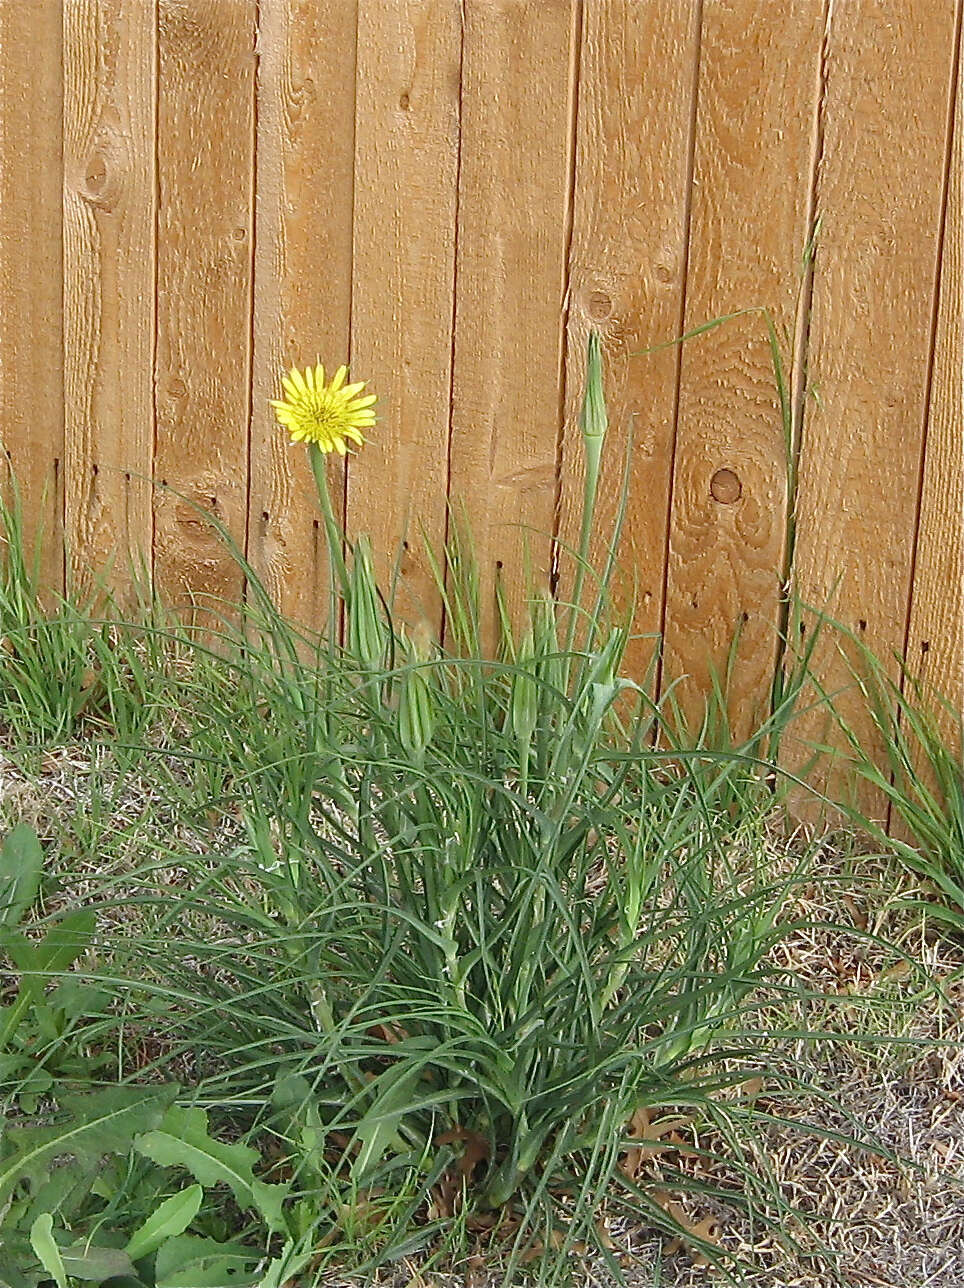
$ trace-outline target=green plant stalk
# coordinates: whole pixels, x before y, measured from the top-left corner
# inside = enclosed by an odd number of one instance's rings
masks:
[[[566,653],[573,651],[589,554],[597,495],[603,445],[608,423],[602,380],[602,360],[599,334],[593,330],[588,336],[586,385],[580,419],[584,450],[585,474],[580,538],[567,639]]]
[[[350,585],[343,550],[343,535],[334,513],[327,476],[326,456],[316,443],[310,443],[308,449],[310,462],[324,519],[329,567],[329,591],[332,614],[329,624],[329,633],[333,632],[339,592],[343,599],[349,599]]]

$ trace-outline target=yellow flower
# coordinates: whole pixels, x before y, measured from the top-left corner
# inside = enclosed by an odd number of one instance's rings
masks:
[[[315,443],[325,454],[336,450],[341,456],[346,454],[346,440],[359,446],[365,441],[362,430],[375,425],[375,414],[372,408],[377,399],[375,395],[360,396],[366,382],[344,384],[348,369],[342,364],[326,386],[324,367],[320,363],[313,368],[309,365],[303,373],[294,367],[282,380],[285,398],[270,400],[278,422],[290,432],[292,442]]]

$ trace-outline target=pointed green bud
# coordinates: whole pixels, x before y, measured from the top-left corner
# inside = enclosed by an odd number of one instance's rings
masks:
[[[356,539],[347,608],[348,626],[348,650],[361,667],[370,672],[376,671],[382,666],[387,640],[387,631],[381,616],[373,567],[371,541],[365,533]]]
[[[433,697],[424,669],[414,667],[406,671],[401,681],[398,710],[398,729],[399,741],[404,749],[417,763],[421,763],[426,748],[431,740],[435,725]],[[427,650],[414,646],[402,635],[402,643],[414,663],[422,662],[427,654]]]
[[[586,381],[582,408],[579,421],[581,431],[586,439],[601,439],[605,434],[608,427],[608,419],[603,388],[601,343],[598,332],[592,329],[588,336]]]
[[[538,715],[538,686],[535,673],[536,661],[531,629],[522,642],[516,662],[517,669],[513,675],[511,686],[510,714],[513,733],[520,744],[525,747],[530,743],[536,726]]]

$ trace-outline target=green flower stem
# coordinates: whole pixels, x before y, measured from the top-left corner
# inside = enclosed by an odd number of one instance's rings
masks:
[[[602,450],[608,423],[602,380],[602,359],[600,339],[597,332],[591,331],[588,338],[586,386],[580,420],[583,442],[585,466],[584,496],[579,548],[567,638],[567,652],[572,653],[574,644],[589,554],[601,463]]]
[[[343,534],[334,514],[327,476],[326,456],[315,442],[308,447],[310,461],[323,514],[328,551],[330,592],[335,606],[338,592],[346,600],[349,594],[349,579],[342,546]]]

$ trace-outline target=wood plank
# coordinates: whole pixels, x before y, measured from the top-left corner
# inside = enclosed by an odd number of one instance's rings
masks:
[[[110,583],[123,604],[137,570],[150,567],[152,527],[150,482],[153,446],[154,241],[155,221],[155,9],[150,0],[73,0],[64,6],[64,274],[65,492],[68,581],[79,586],[110,571]]]
[[[243,586],[237,564],[196,506],[212,511],[226,526],[234,541],[244,549],[247,508],[254,103],[256,5],[253,0],[159,0],[157,325],[155,474],[160,486],[155,495],[155,573],[160,590],[183,605],[190,595],[216,595],[236,602]]]
[[[483,640],[490,649],[498,637],[495,585],[501,570],[512,615],[519,619],[526,593],[522,553],[527,542],[536,579],[548,579],[557,470],[556,452],[561,416],[561,373],[568,246],[578,5],[566,0],[525,7],[514,0],[466,0],[463,60],[462,152],[456,261],[456,304],[450,486],[453,502],[465,504],[480,565]]]
[[[801,459],[796,584],[805,602],[828,610],[890,666],[903,650],[918,502],[944,182],[946,136],[956,20],[954,0],[936,0],[928,6],[908,6],[895,0],[857,0],[835,8],[829,36],[824,145],[818,198],[823,219],[814,290],[810,348],[810,375],[821,391],[821,405],[809,405]],[[837,698],[840,713],[872,755],[880,750],[862,700],[834,639],[828,637],[820,664],[822,682]],[[815,716],[799,724],[797,739],[820,739],[823,721]],[[877,815],[881,802],[863,793],[861,807]]]
[[[946,699],[957,713],[964,713],[964,68],[958,71],[942,257],[934,364],[930,396],[925,456],[906,658],[909,673],[921,684],[928,700]],[[944,734],[951,740],[958,733],[951,713],[941,706],[938,712]]]
[[[436,632],[441,629],[441,603],[423,546],[423,534],[440,557],[445,540],[459,132],[461,26],[458,6],[430,0],[363,0],[359,11],[352,326],[352,377],[369,380],[381,399],[378,424],[370,444],[349,461],[347,508],[348,532],[370,531],[382,585],[386,585],[397,555],[401,555],[393,612],[403,621],[429,623]]]
[[[318,628],[327,611],[327,566],[315,488],[305,449],[291,446],[275,421],[267,400],[280,395],[280,371],[321,360],[329,370],[348,360],[351,305],[352,212],[354,148],[356,0],[263,0],[261,7],[257,124],[257,241],[255,261],[255,311],[248,556],[279,608],[299,622]],[[344,474],[339,462],[330,462],[332,492],[344,497]]]
[[[558,591],[561,601],[571,600],[573,565],[563,548],[578,548],[585,472],[578,418],[583,393],[586,335],[592,326],[603,336],[609,429],[604,451],[591,559],[600,568],[616,521],[628,433],[633,439],[627,513],[621,545],[616,607],[624,611],[635,593],[635,638],[627,648],[626,667],[637,681],[646,677],[662,622],[669,490],[671,480],[679,352],[671,346],[649,356],[637,356],[641,350],[681,334],[692,116],[698,54],[698,4],[640,6],[632,0],[589,0],[584,9],[578,111],[575,191],[566,369],[566,414],[563,444],[559,535],[563,544]]]
[[[740,629],[740,644],[727,691],[733,735],[745,736],[766,711],[778,646],[779,604],[787,512],[787,454],[765,321],[758,313],[726,324],[683,345],[666,590],[664,684],[687,676],[676,692],[691,727],[702,719],[712,671],[724,674],[735,630]],[[793,330],[802,250],[808,238],[823,23],[822,6],[812,0],[791,0],[775,24],[770,0],[735,4],[712,0],[704,5],[684,330],[744,308],[767,307],[781,333]]]
[[[63,591],[62,469],[64,446],[63,420],[62,269],[62,20],[60,0],[0,0],[0,422],[3,442],[20,488],[30,543],[41,538],[39,574],[52,592]]]

